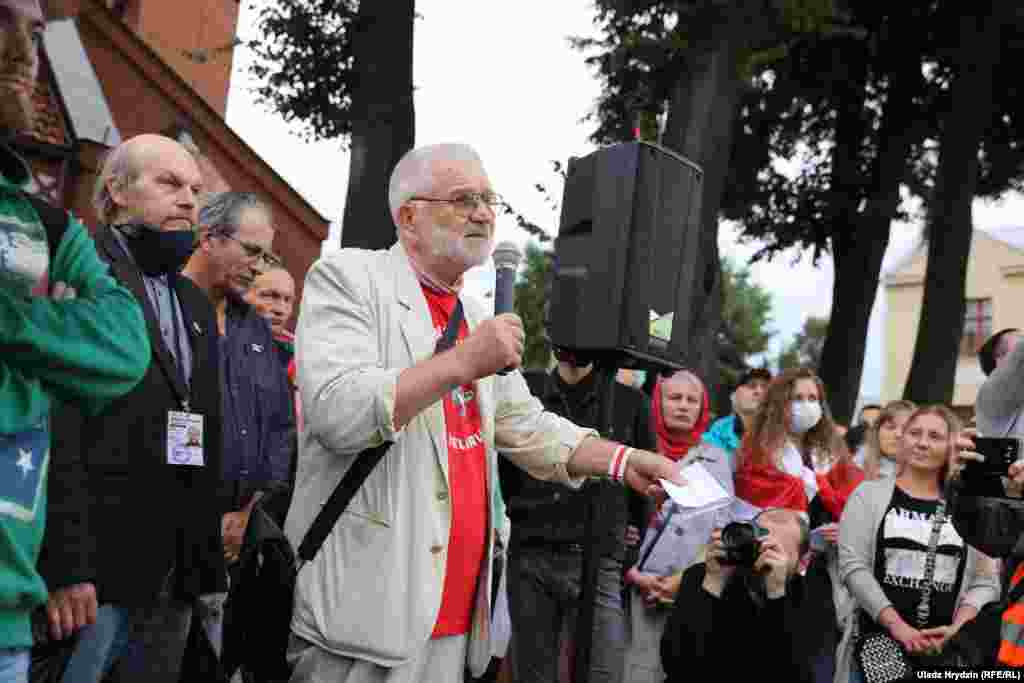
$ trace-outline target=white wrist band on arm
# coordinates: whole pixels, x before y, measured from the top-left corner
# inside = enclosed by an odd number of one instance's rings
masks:
[[[621,482],[624,478],[629,459],[635,449],[627,447],[621,459],[616,479]]]
[[[612,457],[609,462],[608,476],[613,479],[618,480],[619,478],[617,474],[619,470],[619,464],[627,448],[626,446],[620,445],[615,450]]]

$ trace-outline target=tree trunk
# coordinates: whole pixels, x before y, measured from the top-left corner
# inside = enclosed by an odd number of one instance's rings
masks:
[[[979,166],[978,157],[979,145],[990,116],[993,93],[993,72],[1000,50],[1001,21],[991,2],[976,6],[977,14],[961,17],[955,76],[951,86],[951,110],[945,115],[940,141],[936,189],[928,208],[928,259],[921,313],[911,367],[903,398],[922,404],[952,404],[965,309],[965,285],[972,233],[972,205],[978,180]]]
[[[849,424],[855,408],[862,377],[869,320],[876,296],[883,258],[888,245],[890,226],[899,206],[899,189],[911,144],[910,132],[915,110],[914,99],[921,87],[921,68],[919,60],[899,55],[913,52],[897,46],[897,41],[904,41],[913,34],[914,17],[911,10],[905,15],[896,15],[880,39],[881,50],[891,50],[890,61],[899,61],[890,75],[882,119],[875,143],[878,151],[872,163],[869,193],[862,214],[857,202],[843,201],[843,211],[835,216],[837,228],[832,238],[835,279],[828,332],[823,348],[819,373],[829,392],[829,403],[838,424]],[[837,138],[837,147],[833,153],[837,163],[856,163],[860,153],[860,141],[851,137]],[[846,168],[836,171],[838,178],[854,177],[856,171]],[[865,105],[862,98],[854,111],[859,111]],[[844,188],[840,184],[835,191],[842,192]]]
[[[701,194],[700,251],[692,277],[690,306],[692,313],[686,364],[697,372],[713,395],[718,395],[717,334],[721,324],[722,276],[718,247],[719,209],[729,162],[733,131],[741,87],[737,59],[744,37],[741,26],[733,25],[704,51],[694,53],[673,89],[663,144],[701,166],[704,172]]]
[[[391,172],[402,155],[412,148],[415,139],[412,79],[414,0],[393,0],[389,3],[364,0],[360,4],[353,40],[354,66],[357,78],[353,93],[350,170],[341,241],[342,246],[375,249],[390,247],[396,241],[396,231],[388,205],[387,190]]]

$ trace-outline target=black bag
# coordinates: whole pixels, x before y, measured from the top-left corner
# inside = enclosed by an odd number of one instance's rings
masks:
[[[347,506],[391,446],[389,441],[358,455],[312,523],[294,555],[280,527],[257,503],[250,514],[236,578],[231,585],[225,610],[224,668],[229,677],[241,668],[245,681],[256,683],[276,683],[289,680],[291,668],[286,659],[290,637],[296,579],[302,566],[313,559]],[[459,299],[434,354],[448,350],[454,346],[464,315],[462,303]]]
[[[914,666],[901,644],[883,630],[859,636],[854,654],[854,659],[860,667],[866,683],[884,683],[913,679]]]
[[[266,682],[288,680],[290,672],[285,659],[288,633],[280,633],[280,626],[290,627],[296,569],[295,554],[280,527],[264,509],[261,500],[254,505],[251,511],[239,559],[232,571],[231,585],[224,610],[222,666],[229,677],[240,669],[252,679]]]

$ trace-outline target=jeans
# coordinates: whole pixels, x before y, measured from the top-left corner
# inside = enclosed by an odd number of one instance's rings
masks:
[[[200,618],[216,654],[221,654],[224,594],[201,597],[195,604],[166,600],[156,606],[143,608],[103,605],[98,609],[96,622],[80,630],[61,683],[99,683],[113,670],[113,680],[128,683],[137,681],[178,683],[183,658],[193,614]]]
[[[95,683],[101,680],[110,670],[113,665],[122,655],[127,645],[130,629],[128,609],[107,604],[99,607],[96,622],[81,629],[76,636],[76,643],[60,683]]]
[[[0,683],[28,683],[28,677],[30,662],[30,650],[27,648],[11,648],[7,649],[0,649]]]
[[[509,557],[508,592],[512,626],[511,651],[515,683],[557,683],[563,625],[574,638],[578,638],[574,627],[581,592],[580,585],[583,554],[551,547],[535,548],[515,548]],[[590,662],[590,680],[594,683],[621,683],[626,630],[621,596],[622,582],[622,563],[610,558],[601,558],[598,572]]]

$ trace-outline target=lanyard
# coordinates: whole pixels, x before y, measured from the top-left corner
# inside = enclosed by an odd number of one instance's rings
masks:
[[[174,358],[175,366],[185,387],[185,395],[181,400],[184,411],[189,412],[189,398],[191,394],[190,379],[184,368],[185,356],[180,330],[183,325],[178,313],[178,304],[173,281],[176,276],[169,273],[166,278],[169,303],[171,314],[172,335],[174,348],[172,354]],[[157,319],[158,327],[162,327],[159,302],[160,296],[155,284],[151,285],[149,279],[144,278],[147,288],[151,290],[156,302],[154,314]]]

